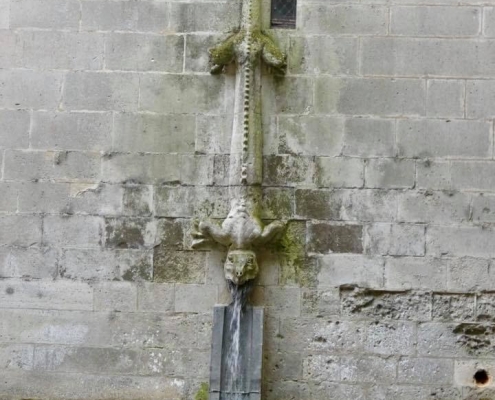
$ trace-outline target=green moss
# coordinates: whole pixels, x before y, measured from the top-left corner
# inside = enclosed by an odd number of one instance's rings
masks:
[[[222,65],[226,65],[230,63],[234,60],[235,52],[235,45],[241,42],[245,36],[245,32],[246,31],[242,30],[232,35],[222,42],[213,48],[209,49],[211,60],[213,64]]]
[[[199,389],[195,396],[195,400],[208,400],[209,389],[209,385],[207,383],[203,382],[201,384]]]

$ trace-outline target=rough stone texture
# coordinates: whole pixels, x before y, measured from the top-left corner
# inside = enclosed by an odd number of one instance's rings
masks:
[[[263,387],[265,400],[494,400],[493,380],[484,388],[476,387],[472,375],[482,367],[495,377],[495,163],[494,159],[495,71],[495,7],[490,0],[298,0],[297,30],[268,30],[288,56],[288,75],[283,79],[263,70],[262,111],[264,142],[262,221],[287,220],[287,231],[280,242],[259,252],[260,273],[251,300],[266,307]],[[212,305],[230,301],[221,273],[226,250],[191,251],[193,219],[223,220],[230,209],[227,181],[232,121],[233,71],[210,77],[207,50],[239,24],[239,0],[138,1],[114,0],[0,0],[0,377],[1,400],[36,399],[149,399],[192,400],[208,377]]]

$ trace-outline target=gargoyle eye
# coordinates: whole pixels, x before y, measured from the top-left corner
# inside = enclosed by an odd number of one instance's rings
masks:
[[[234,260],[232,256],[229,256],[228,259],[229,262],[233,262]]]

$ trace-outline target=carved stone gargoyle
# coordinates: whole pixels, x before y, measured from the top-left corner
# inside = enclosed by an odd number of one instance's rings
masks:
[[[199,248],[206,244],[211,240],[228,247],[227,257],[224,266],[225,278],[236,285],[240,286],[253,279],[258,275],[259,270],[255,250],[260,247],[279,237],[282,233],[285,227],[284,223],[280,221],[273,222],[264,227],[260,219],[248,212],[248,202],[244,199],[234,201],[231,210],[221,226],[211,222],[205,221],[195,224],[195,229],[193,233],[193,248]]]
[[[224,266],[225,278],[238,287],[258,276],[259,268],[255,251],[281,234],[285,226],[284,222],[276,221],[264,227],[259,216],[262,176],[263,137],[261,123],[261,75],[259,65],[261,60],[279,73],[285,73],[286,59],[285,54],[277,47],[273,40],[262,31],[260,22],[261,0],[242,0],[242,15],[240,29],[218,45],[209,50],[212,75],[222,72],[225,66],[231,63],[235,63],[237,70],[236,76],[234,114],[233,121],[229,171],[229,186],[231,202],[231,208],[227,218],[223,222],[221,226],[208,221],[196,222],[193,233],[193,248],[199,248],[213,241],[228,247],[227,259]]]

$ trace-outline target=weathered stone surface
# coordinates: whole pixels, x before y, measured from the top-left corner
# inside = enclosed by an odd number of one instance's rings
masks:
[[[309,225],[308,234],[308,251],[318,253],[363,253],[362,234],[362,226],[356,225],[332,225],[325,223],[313,223]]]

